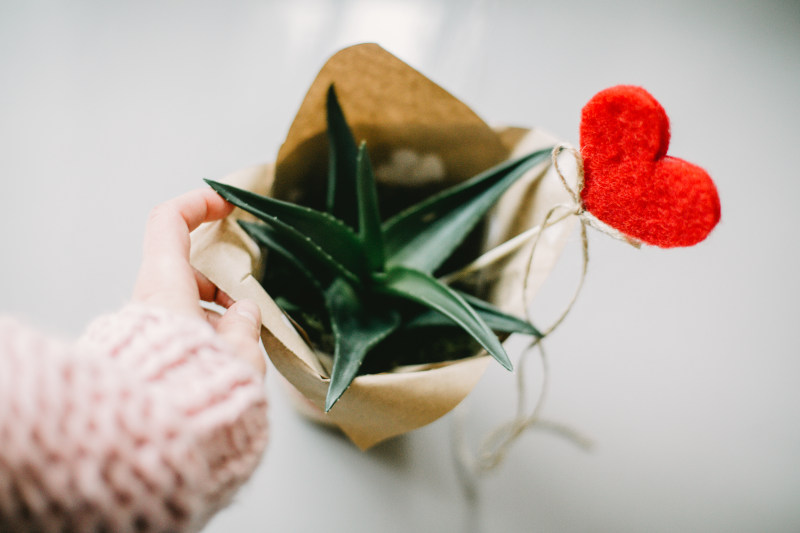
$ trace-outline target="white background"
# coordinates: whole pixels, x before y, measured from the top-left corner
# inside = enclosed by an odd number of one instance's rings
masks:
[[[363,454],[338,435],[307,423],[291,411],[272,370],[268,382],[271,405],[271,443],[261,467],[231,507],[211,522],[208,532],[313,531],[775,532],[800,530],[800,336],[798,332],[798,125],[800,118],[800,7],[796,1],[581,2],[398,0],[259,2],[118,2],[0,1],[0,258],[0,308],[61,336],[76,337],[90,318],[124,304],[137,269],[144,218],[152,205],[231,171],[273,159],[307,87],[326,58],[344,45],[375,40],[458,96],[491,123],[537,125],[577,145],[580,107],[598,90],[620,83],[642,84],[664,105],[672,120],[671,154],[700,164],[715,178],[722,201],[722,221],[707,241],[687,250],[633,249],[597,233],[591,234],[591,264],[586,286],[575,309],[547,346],[552,362],[551,394],[544,414],[593,438],[590,453],[541,430],[526,434],[499,469],[480,483],[478,504],[470,507],[458,482],[450,447],[452,416]],[[513,412],[513,377],[493,366],[467,401],[469,444]],[[577,238],[537,306],[543,324],[556,315],[578,275]]]

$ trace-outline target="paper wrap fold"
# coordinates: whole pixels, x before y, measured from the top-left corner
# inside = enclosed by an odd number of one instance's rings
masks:
[[[306,97],[278,157],[277,165],[268,164],[237,172],[219,180],[261,194],[294,198],[304,191],[325,189],[324,155],[326,148],[323,93],[333,81],[347,118],[358,140],[366,139],[372,156],[374,146],[376,168],[392,163],[398,152],[417,154],[417,162],[438,160],[439,174],[432,172],[422,178],[441,187],[463,180],[506,158],[557,144],[557,140],[542,132],[513,128],[492,130],[461,102],[376,45],[360,45],[340,51],[325,66]],[[430,423],[453,409],[473,388],[492,359],[486,354],[477,354],[471,358],[439,364],[399,368],[392,372],[358,376],[324,420],[338,427],[361,449]],[[329,382],[327,372],[315,354],[258,281],[264,258],[258,247],[235,222],[251,217],[237,208],[227,219],[201,226],[192,235],[192,265],[234,299],[249,298],[260,306],[263,318],[262,341],[275,368],[311,403],[322,409]],[[508,312],[522,315],[534,292],[552,269],[572,229],[572,219],[546,230],[538,243],[532,269],[526,273],[530,243],[486,272],[485,285],[491,302]],[[542,222],[547,211],[556,204],[569,202],[569,196],[548,162],[531,170],[506,193],[490,214],[485,251]],[[393,180],[391,172],[377,175],[379,183]],[[522,295],[523,280],[527,275],[529,292]]]

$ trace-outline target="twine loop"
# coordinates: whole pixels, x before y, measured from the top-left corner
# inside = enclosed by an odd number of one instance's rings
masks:
[[[581,215],[584,211],[583,203],[580,195],[584,186],[584,169],[582,157],[577,149],[570,145],[565,143],[561,143],[552,149],[551,158],[551,163],[557,174],[564,188],[568,193],[577,207],[576,214]],[[576,174],[577,182],[574,190],[567,181],[559,165],[559,156],[562,151],[568,151],[573,157],[577,166]]]
[[[443,278],[447,283],[465,278],[491,266],[530,243],[522,283],[523,302],[529,291],[529,281],[533,267],[535,253],[542,234],[547,229],[575,215],[580,223],[582,263],[580,277],[576,288],[565,309],[548,328],[543,329],[541,337],[534,337],[522,353],[517,372],[517,406],[515,416],[509,421],[496,428],[485,437],[476,454],[471,455],[464,442],[463,419],[458,412],[455,420],[453,444],[459,475],[468,494],[476,495],[476,475],[491,471],[501,464],[511,447],[526,430],[536,428],[554,431],[584,449],[591,447],[591,441],[587,438],[568,426],[544,419],[541,415],[549,387],[549,363],[542,341],[560,326],[573,307],[582,289],[588,269],[589,257],[587,228],[591,227],[609,236],[638,248],[640,243],[598,220],[586,210],[581,195],[585,182],[583,160],[579,151],[569,144],[563,143],[554,147],[551,154],[551,165],[572,202],[555,205],[548,211],[540,224],[493,248],[459,271]],[[528,358],[527,353],[538,350],[542,367],[542,382],[532,409],[528,409],[525,363]],[[564,151],[573,157],[576,166],[575,187],[571,187],[558,160]],[[525,303],[525,314],[528,321],[532,323],[532,305]]]

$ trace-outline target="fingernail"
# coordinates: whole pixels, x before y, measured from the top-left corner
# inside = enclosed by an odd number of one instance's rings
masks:
[[[236,313],[246,318],[254,326],[260,326],[261,322],[260,317],[260,309],[255,303],[249,300],[240,300],[233,306]]]

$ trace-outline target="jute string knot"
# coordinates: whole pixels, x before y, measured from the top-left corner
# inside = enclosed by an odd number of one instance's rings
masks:
[[[627,243],[638,248],[640,243],[601,222],[586,211],[581,195],[584,184],[584,166],[580,151],[565,143],[555,146],[551,154],[551,165],[564,189],[570,197],[571,203],[554,205],[546,214],[541,223],[488,251],[461,270],[446,277],[445,281],[450,282],[464,279],[495,264],[530,243],[522,283],[522,292],[527,320],[532,323],[532,305],[526,301],[537,246],[544,231],[572,216],[577,217],[580,224],[582,263],[580,277],[576,288],[565,309],[548,328],[541,330],[541,336],[534,337],[522,352],[517,371],[517,405],[515,417],[496,428],[485,437],[475,454],[470,453],[464,440],[463,410],[457,411],[453,434],[454,453],[460,477],[467,494],[476,497],[476,476],[491,471],[502,463],[511,447],[526,430],[536,428],[553,431],[570,440],[582,448],[588,448],[592,445],[589,439],[563,424],[543,419],[541,415],[549,387],[549,364],[542,340],[557,329],[572,309],[583,286],[587,274],[589,259],[587,227],[591,227],[613,238]],[[542,369],[542,378],[538,396],[529,410],[528,406],[525,365],[527,354],[535,350],[539,352]],[[575,164],[575,187],[570,186],[559,161],[564,151],[573,157]]]

